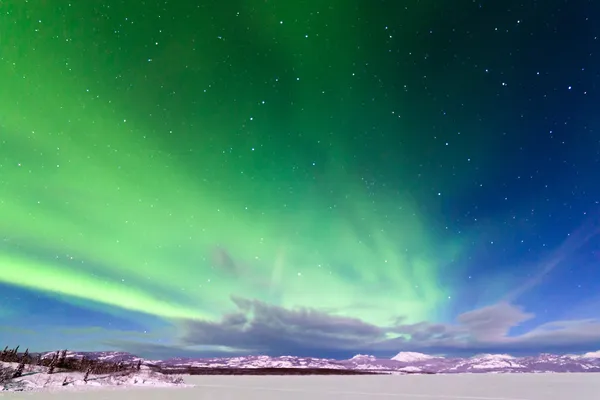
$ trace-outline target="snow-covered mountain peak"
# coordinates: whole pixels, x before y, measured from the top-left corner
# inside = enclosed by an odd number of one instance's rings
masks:
[[[402,362],[416,362],[430,360],[438,357],[416,352],[401,352],[390,359],[392,360]]]
[[[459,361],[452,369],[463,372],[464,371],[502,371],[500,370],[509,371],[513,371],[523,369],[526,367],[521,363],[520,363],[518,358],[505,354],[481,354]]]
[[[596,359],[600,359],[600,349],[599,351],[591,352],[589,352],[585,354],[582,356],[583,358]]]
[[[488,361],[497,360],[512,360],[516,358],[512,356],[507,354],[480,354],[472,357],[470,358],[473,360],[484,360]]]
[[[356,361],[376,361],[376,357],[372,355],[368,355],[358,354],[354,356],[349,360]]]

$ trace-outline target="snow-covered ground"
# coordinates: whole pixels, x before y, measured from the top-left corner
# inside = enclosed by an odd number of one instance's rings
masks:
[[[431,375],[319,376],[190,376],[184,378],[193,386],[179,389],[128,387],[123,390],[94,390],[86,392],[84,397],[80,391],[60,391],[0,394],[0,399],[13,400],[19,399],[28,400],[117,400],[142,399],[147,400],[196,400],[200,399],[221,400],[243,399],[248,400],[329,400],[333,398],[341,400],[382,400],[386,399],[425,400],[587,400],[599,400],[600,382],[597,374],[583,373],[563,374],[455,374]]]
[[[0,391],[4,392],[9,391],[46,391],[87,389],[107,387],[182,387],[187,386],[180,377],[171,375],[164,375],[150,370],[146,367],[142,367],[141,371],[126,371],[119,373],[96,375],[89,374],[87,384],[84,380],[84,372],[61,372],[58,370],[52,374],[47,374],[47,367],[39,366],[26,365],[22,376],[14,379],[9,383],[5,384],[0,383]],[[4,367],[10,367],[16,369],[19,364],[13,363],[0,362],[0,369]]]

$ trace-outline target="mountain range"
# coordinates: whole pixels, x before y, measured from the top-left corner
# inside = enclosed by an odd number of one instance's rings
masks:
[[[66,357],[83,357],[105,361],[133,363],[141,360],[146,365],[178,370],[189,368],[288,368],[329,369],[391,373],[535,373],[562,372],[600,372],[600,351],[581,355],[567,355],[541,354],[536,356],[516,357],[504,354],[483,354],[465,358],[435,356],[412,352],[401,352],[390,359],[360,354],[346,360],[323,359],[307,357],[285,356],[274,357],[266,356],[250,356],[223,358],[173,358],[165,360],[157,360],[143,359],[128,352],[68,352]],[[47,353],[42,357],[51,357],[55,352]]]

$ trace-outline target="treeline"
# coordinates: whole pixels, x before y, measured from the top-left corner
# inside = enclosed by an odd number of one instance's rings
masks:
[[[165,375],[372,375],[376,374],[375,372],[367,371],[340,369],[324,368],[283,368],[279,367],[261,368],[243,368],[221,367],[190,367],[181,368],[163,368],[158,370]]]
[[[14,379],[22,376],[25,370],[26,366],[42,366],[47,368],[46,373],[51,374],[58,372],[80,372],[84,373],[84,381],[87,382],[90,375],[125,373],[141,370],[142,360],[132,363],[116,362],[95,360],[84,357],[67,357],[67,350],[59,350],[55,352],[50,356],[43,357],[43,353],[30,354],[28,349],[19,354],[19,346],[9,350],[7,345],[0,354],[0,362],[5,362],[16,363],[19,365],[13,370],[11,378]]]
[[[270,375],[274,376],[295,375],[375,375],[389,374],[395,371],[392,370],[376,370],[376,371],[349,369],[319,368],[292,368],[274,367],[252,368],[218,367],[196,367],[192,366],[182,367],[163,367],[148,365],[153,370],[159,372],[165,375]],[[436,373],[428,371],[401,371],[406,374],[428,375]]]

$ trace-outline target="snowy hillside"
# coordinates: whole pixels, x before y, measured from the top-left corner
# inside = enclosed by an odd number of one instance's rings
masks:
[[[127,387],[138,386],[161,387],[175,387],[186,386],[180,377],[164,375],[150,370],[147,368],[143,368],[139,371],[127,371],[119,373],[96,375],[89,375],[87,384],[84,379],[84,373],[71,371],[67,372],[62,372],[58,371],[52,374],[48,374],[48,367],[40,366],[27,365],[21,377],[16,378],[4,383],[0,382],[0,391],[58,390],[87,389],[116,386]],[[18,363],[14,363],[0,362],[0,370],[7,368],[17,369]]]

